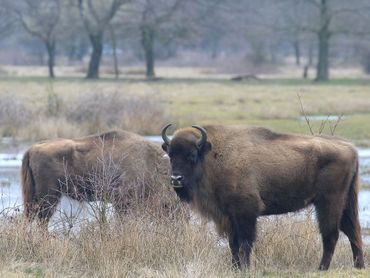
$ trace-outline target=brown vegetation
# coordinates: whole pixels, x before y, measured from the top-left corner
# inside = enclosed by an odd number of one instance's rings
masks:
[[[49,89],[45,102],[35,103],[31,102],[25,97],[21,97],[10,94],[4,94],[0,96],[0,132],[2,136],[11,136],[20,139],[26,139],[34,141],[64,137],[67,138],[76,137],[99,132],[115,128],[127,130],[145,135],[159,134],[161,128],[169,119],[161,104],[156,99],[146,96],[127,97],[119,93],[108,94],[103,92],[89,93],[83,93],[73,98],[68,98],[55,94],[53,90]]]
[[[178,216],[175,220],[158,214],[155,218],[140,205],[126,215],[121,220],[111,219],[107,225],[101,226],[94,221],[85,224],[79,233],[71,233],[66,237],[46,235],[36,228],[29,232],[24,223],[19,219],[10,222],[2,217],[0,228],[1,237],[0,242],[1,274],[10,277],[11,274],[20,276],[27,274],[38,277],[79,277],[83,276],[98,277],[244,277],[244,274],[234,272],[227,263],[230,256],[226,243],[205,226],[189,223],[186,217]],[[256,243],[252,257],[250,273],[253,277],[261,277],[267,275],[271,277],[337,277],[347,276],[354,277],[366,277],[368,270],[354,271],[349,257],[350,247],[347,242],[340,240],[333,262],[333,269],[326,274],[315,272],[319,258],[317,250],[320,246],[320,239],[317,235],[317,229],[312,220],[312,214],[305,217],[299,218],[291,216],[262,218],[259,223],[259,238]],[[366,249],[366,255],[370,254],[370,249]]]

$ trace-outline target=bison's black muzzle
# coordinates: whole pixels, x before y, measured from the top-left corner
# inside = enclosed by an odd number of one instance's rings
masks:
[[[182,175],[171,175],[171,183],[173,187],[178,188],[183,187],[182,182],[184,178]]]

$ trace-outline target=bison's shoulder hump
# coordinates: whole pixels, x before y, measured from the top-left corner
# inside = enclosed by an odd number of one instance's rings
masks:
[[[271,141],[280,139],[281,140],[287,139],[291,136],[288,134],[286,134],[275,132],[269,129],[261,127],[253,127],[251,128],[250,129],[250,134],[256,137],[258,137],[258,139],[268,140]]]

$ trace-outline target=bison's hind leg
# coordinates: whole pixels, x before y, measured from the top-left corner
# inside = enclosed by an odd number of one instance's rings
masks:
[[[340,229],[345,233],[348,238],[350,242],[353,255],[354,265],[357,268],[365,268],[364,262],[362,246],[361,230],[358,216],[358,212],[351,212],[351,208],[346,208],[343,213],[340,225]]]
[[[40,209],[38,213],[38,217],[40,222],[44,222],[48,223],[50,219],[53,215],[59,202],[60,198],[60,196],[47,196],[43,198]]]
[[[339,193],[337,194],[333,194],[323,197],[318,198],[315,202],[315,206],[319,225],[320,232],[322,237],[323,247],[323,253],[319,268],[319,270],[326,270],[329,268],[334,251],[338,240],[339,234],[339,227],[342,214],[344,206],[344,197]]]
[[[47,195],[49,196],[44,196],[41,200],[33,202],[34,203],[29,204],[27,208],[26,215],[27,219],[31,222],[35,220],[38,222],[38,225],[47,231],[49,221],[53,215],[56,209],[58,203],[60,199],[60,195],[55,195],[51,196]]]

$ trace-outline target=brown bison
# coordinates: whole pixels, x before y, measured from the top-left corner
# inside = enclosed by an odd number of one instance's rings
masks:
[[[232,264],[240,268],[244,268],[249,265],[251,249],[256,237],[256,221],[259,216],[278,214],[296,211],[313,204],[316,209],[323,245],[323,255],[318,269],[325,270],[329,267],[339,234],[339,229],[345,233],[351,244],[355,268],[364,268],[361,233],[358,214],[358,155],[353,145],[341,139],[322,136],[306,136],[276,133],[265,128],[236,126],[211,126],[177,129],[171,141],[166,134],[167,126],[162,129],[163,148],[169,154],[171,167],[171,182],[179,198],[189,203],[202,215],[214,221],[219,232],[227,236],[232,255]]]
[[[75,139],[60,139],[34,145],[29,148],[24,155],[22,163],[22,188],[25,216],[31,219],[36,217],[46,224],[53,214],[56,206],[63,194],[80,201],[94,201],[109,198],[116,210],[123,211],[130,205],[130,201],[135,197],[147,197],[152,194],[160,194],[157,199],[166,198],[165,202],[161,201],[161,205],[173,205],[169,202],[175,199],[169,185],[168,171],[169,167],[168,159],[164,157],[164,153],[159,145],[150,142],[138,135],[123,131],[112,131],[112,132]]]

